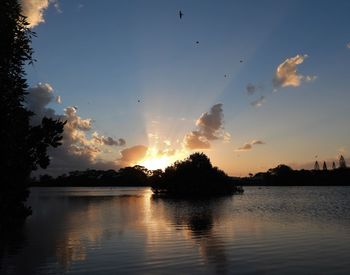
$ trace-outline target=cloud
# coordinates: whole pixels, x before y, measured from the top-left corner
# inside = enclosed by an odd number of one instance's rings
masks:
[[[92,135],[92,137],[95,141],[97,144],[111,146],[123,146],[127,143],[126,142],[123,138],[115,139],[111,137],[107,137],[99,135],[97,132],[94,132]]]
[[[225,132],[223,136],[223,140],[228,143],[229,142],[231,141],[231,134],[227,132]]]
[[[252,145],[249,143],[245,143],[245,144],[237,149],[235,150],[238,151],[247,151],[252,149]]]
[[[138,145],[128,148],[125,149],[120,152],[121,156],[121,158],[119,159],[123,164],[127,165],[131,165],[136,163],[142,160],[146,155],[148,148],[147,146],[141,145]]]
[[[247,83],[246,90],[246,91],[248,95],[252,95],[256,92],[257,88],[256,86],[250,83],[248,85]]]
[[[210,141],[220,139],[224,137],[223,124],[223,113],[222,104],[220,103],[212,106],[209,112],[203,113],[200,117],[196,122],[197,130],[195,130],[186,135],[184,139],[184,145],[189,149],[205,149],[210,148]]]
[[[204,137],[197,131],[192,131],[192,132],[186,135],[184,139],[184,143],[186,148],[191,149],[208,149],[210,148],[210,144],[208,140]]]
[[[263,145],[266,143],[260,140],[254,140],[248,143],[246,143],[242,146],[236,149],[235,151],[239,152],[244,151],[248,151],[252,149],[253,149],[254,144],[255,145]]]
[[[250,143],[253,145],[262,145],[266,143],[260,140],[254,140]]]
[[[308,76],[304,77],[304,80],[307,82],[311,82],[316,80],[317,78],[317,76]]]
[[[214,140],[219,138],[220,133],[218,132],[221,128],[223,124],[223,115],[222,104],[217,104],[213,106],[212,105],[210,112],[207,112],[201,115],[201,117],[197,120],[196,124],[200,130],[203,136],[209,140]]]
[[[157,152],[157,156],[160,157],[165,156],[170,157],[175,155],[176,151],[177,150],[168,148],[166,149],[160,150]]]
[[[45,10],[49,7],[50,4],[53,4],[57,11],[61,12],[59,4],[57,0],[20,0],[20,1],[22,8],[22,12],[27,18],[28,23],[30,28],[33,28],[39,24],[45,22],[44,15]]]
[[[44,116],[49,117],[55,117],[55,111],[51,108],[49,108],[46,106],[54,100],[53,89],[50,84],[46,83],[38,83],[38,84],[28,89],[28,95],[25,99],[25,106],[35,114],[31,118],[31,122],[33,125],[37,125],[41,123],[41,121]]]
[[[61,104],[62,103],[61,96],[56,96],[55,101],[57,102],[55,103]]]
[[[349,50],[350,48],[350,42],[346,45]]]
[[[259,96],[261,97],[256,100],[251,102],[250,104],[254,107],[261,107],[264,102],[265,102],[265,97],[263,96]]]
[[[55,101],[54,91],[51,85],[47,83],[43,84],[39,83],[33,87],[29,88],[25,100],[27,108],[36,114],[32,116],[31,123],[34,125],[39,124],[44,116],[55,119],[59,119],[66,122],[64,128],[62,145],[54,149],[50,148],[48,152],[51,159],[51,163],[47,170],[41,170],[37,173],[49,173],[53,175],[61,174],[73,170],[78,170],[90,168],[95,169],[116,169],[120,167],[120,163],[116,160],[112,161],[104,161],[99,158],[100,154],[106,151],[103,146],[122,146],[126,144],[125,140],[121,138],[117,139],[110,137],[106,137],[101,135],[96,131],[91,134],[93,127],[93,122],[91,118],[83,118],[79,116],[77,108],[73,106],[66,107],[63,114],[56,114],[55,110],[48,107],[49,104]]]
[[[282,87],[286,87],[290,86],[295,87],[301,86],[300,85],[302,81],[308,81],[313,80],[317,77],[313,76],[304,76],[298,73],[297,68],[297,66],[303,63],[304,61],[308,56],[309,55],[299,55],[298,53],[298,55],[288,58],[282,63],[277,67],[272,83],[273,83],[274,90],[275,89]]]

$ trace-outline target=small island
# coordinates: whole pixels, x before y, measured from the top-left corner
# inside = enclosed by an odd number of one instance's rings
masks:
[[[216,167],[213,167],[208,157],[203,153],[194,153],[184,160],[175,162],[174,164],[166,168],[165,171],[159,170],[154,171],[149,180],[153,192],[155,196],[180,197],[210,197],[215,196],[230,195],[239,193],[243,193],[243,188],[235,184],[232,179],[224,172]]]

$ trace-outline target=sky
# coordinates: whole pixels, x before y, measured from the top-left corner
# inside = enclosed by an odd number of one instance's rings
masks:
[[[327,161],[328,166],[342,154],[347,158],[350,150],[350,107],[350,30],[350,1],[266,1],[207,1],[203,0],[165,1],[145,1],[21,0],[23,11],[36,35],[32,42],[36,63],[26,68],[29,86],[27,104],[37,114],[32,119],[33,124],[38,123],[43,115],[67,120],[62,147],[50,151],[51,164],[47,172],[57,174],[76,169],[117,169],[124,166],[139,164],[151,169],[162,168],[195,152],[203,152],[209,156],[213,164],[233,176],[241,176],[266,170],[283,163],[296,169],[311,168],[316,159],[320,162]],[[180,9],[184,16],[179,17]]]

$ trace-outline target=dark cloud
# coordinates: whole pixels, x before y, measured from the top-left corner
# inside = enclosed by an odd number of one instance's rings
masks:
[[[126,142],[123,138],[115,139],[111,137],[100,136],[97,132],[94,132],[92,136],[92,137],[97,144],[109,146],[123,146],[127,143]]]
[[[250,83],[246,86],[246,91],[248,95],[252,95],[256,92],[257,88],[256,86]]]
[[[242,146],[235,150],[236,151],[248,151],[252,149],[253,149],[254,144],[255,145],[263,145],[266,143],[260,140],[254,140],[248,143],[246,143]]]
[[[264,96],[260,96],[257,100],[252,101],[250,104],[254,107],[261,107],[264,102],[265,102],[265,98]]]
[[[210,148],[210,141],[219,139],[223,138],[224,134],[223,129],[223,113],[222,104],[216,104],[211,107],[210,111],[202,114],[196,123],[197,129],[191,132],[185,136],[184,141],[184,145],[189,149],[205,149]]]
[[[50,84],[46,83],[40,83],[28,89],[28,96],[26,96],[25,101],[26,107],[35,114],[31,117],[31,122],[33,125],[37,125],[41,123],[41,121],[44,116],[49,117],[55,117],[55,111],[51,108],[46,107],[48,104],[54,101],[55,97],[53,94],[53,89]]]
[[[250,143],[253,145],[262,145],[266,143],[260,140],[254,140]]]
[[[245,143],[245,144],[237,149],[235,150],[238,151],[247,151],[252,149],[252,145],[249,143]]]
[[[210,148],[210,144],[208,140],[205,137],[201,136],[199,132],[197,131],[192,131],[192,132],[186,135],[184,141],[185,146],[189,149],[208,149]]]

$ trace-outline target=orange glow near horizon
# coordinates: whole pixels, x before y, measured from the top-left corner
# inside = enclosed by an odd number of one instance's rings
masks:
[[[144,159],[140,164],[150,170],[162,169],[163,171],[167,166],[171,165],[171,160],[170,162],[169,157],[163,156],[161,157],[153,157]]]
[[[173,164],[175,161],[184,159],[184,158],[187,154],[181,150],[174,151],[174,153],[170,155],[168,151],[159,152],[159,150],[155,147],[153,147],[148,149],[147,153],[144,159],[139,162],[138,164],[145,167],[150,170],[162,169],[163,170],[167,167]]]

